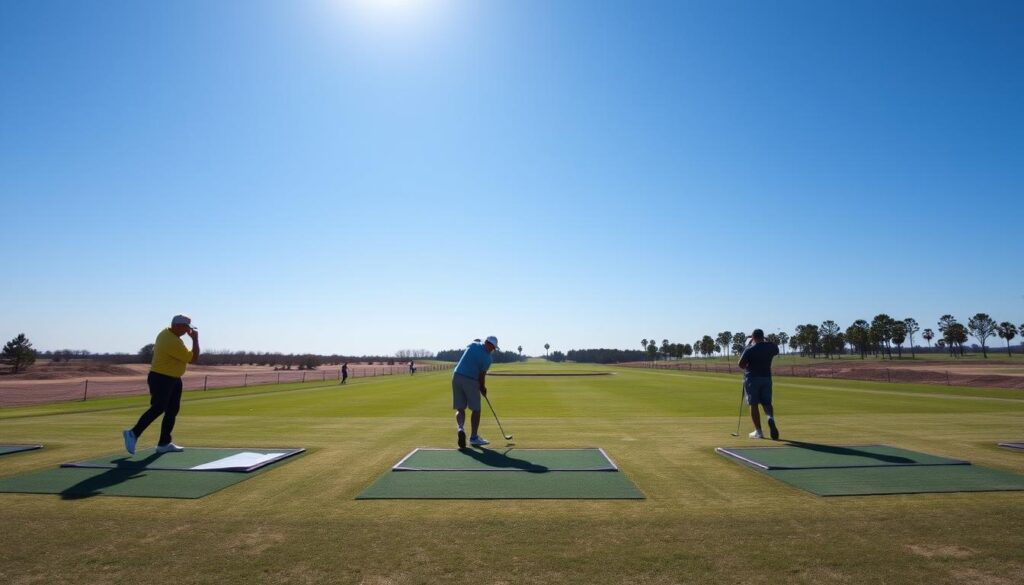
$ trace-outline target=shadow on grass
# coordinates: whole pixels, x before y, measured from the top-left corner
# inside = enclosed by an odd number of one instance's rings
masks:
[[[520,470],[535,473],[545,473],[549,471],[548,467],[532,463],[526,460],[509,456],[508,454],[513,449],[509,449],[502,453],[494,450],[482,448],[474,449],[467,448],[458,450],[463,454],[469,456],[492,468],[510,470]]]
[[[900,456],[882,454],[865,451],[856,448],[827,445],[788,440],[784,442],[789,445],[815,451],[838,455],[855,456],[871,458],[893,464],[913,464],[917,462],[912,459]]]

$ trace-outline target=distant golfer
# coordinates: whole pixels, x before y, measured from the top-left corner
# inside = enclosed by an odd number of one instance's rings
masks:
[[[184,449],[172,442],[172,433],[179,410],[183,387],[181,379],[186,370],[187,364],[194,362],[200,355],[198,330],[191,327],[191,318],[186,315],[177,315],[172,318],[171,325],[159,333],[155,342],[151,367],[147,380],[151,397],[149,409],[143,413],[134,427],[123,431],[123,436],[125,447],[129,454],[134,454],[138,438],[154,420],[162,414],[161,432],[156,449],[156,453],[180,452]],[[192,350],[188,350],[180,338],[187,333],[192,338]]]
[[[346,383],[348,375],[348,365],[346,361],[342,366],[340,370],[340,375],[339,373],[340,380],[339,385],[347,384]]]
[[[452,381],[453,399],[453,407],[456,412],[457,432],[457,441],[459,449],[466,448],[466,436],[464,431],[465,409],[469,408],[471,412],[471,429],[470,444],[474,446],[489,445],[489,441],[478,435],[481,412],[481,395],[486,395],[486,373],[492,363],[491,353],[497,348],[498,341],[495,336],[490,336],[482,343],[477,340],[467,346],[455,369]]]
[[[416,366],[414,361],[410,361],[409,366],[410,375],[414,375],[416,372]]]
[[[749,345],[741,354],[738,364],[739,368],[745,370],[744,381],[744,390],[747,403],[750,407],[750,411],[755,430],[749,434],[749,438],[762,439],[763,435],[759,411],[757,405],[761,405],[765,411],[772,439],[777,440],[780,435],[775,421],[772,403],[772,388],[771,365],[774,357],[780,353],[777,344],[765,340],[763,330],[755,328],[749,339],[753,340],[753,345]]]

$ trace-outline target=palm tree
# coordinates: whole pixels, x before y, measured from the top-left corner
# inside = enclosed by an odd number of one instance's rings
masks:
[[[780,345],[783,349],[783,353],[785,353],[785,347],[788,342],[790,338],[788,334],[780,331],[778,335]]]
[[[1002,322],[997,327],[998,336],[1006,340],[1007,346],[1008,356],[1012,355],[1010,348],[1010,341],[1017,335],[1017,329],[1013,323],[1007,322]]]
[[[728,353],[728,349],[731,344],[732,340],[732,333],[729,331],[722,331],[724,332],[719,332],[715,340],[721,347],[725,348],[727,355]]]
[[[661,348],[661,352],[666,356],[666,360],[670,352],[670,344],[668,339],[663,339],[662,342]]]
[[[545,343],[544,346],[546,352],[546,356],[547,358],[549,347],[550,349],[550,345],[549,343]]]
[[[522,356],[522,347],[520,344],[517,349],[518,349],[518,352],[521,359]]]
[[[929,349],[931,349],[931,341],[934,337],[934,333],[932,329],[927,328],[922,331],[922,337],[927,341],[929,345]]]
[[[642,338],[641,345],[643,350],[646,351],[648,346],[648,341],[645,337],[643,340]]]

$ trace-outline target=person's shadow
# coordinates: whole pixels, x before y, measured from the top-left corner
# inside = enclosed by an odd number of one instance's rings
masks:
[[[906,457],[869,452],[854,448],[819,444],[803,442],[799,441],[787,440],[787,444],[805,449],[831,454],[864,457],[871,458],[891,464],[913,464],[917,461]]]
[[[545,473],[551,470],[547,467],[542,465],[538,465],[523,459],[516,458],[508,455],[512,448],[502,453],[494,450],[483,448],[477,449],[462,449],[460,452],[492,468],[503,470],[520,470],[532,473]]]
[[[90,477],[64,489],[60,493],[61,498],[67,500],[82,499],[102,495],[105,489],[131,480],[142,476],[141,472],[146,471],[146,466],[159,458],[160,454],[154,453],[142,459],[132,460],[128,457],[112,460],[116,467],[105,471],[101,474]]]

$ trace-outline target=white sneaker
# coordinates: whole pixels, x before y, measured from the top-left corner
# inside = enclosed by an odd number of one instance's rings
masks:
[[[764,438],[761,430],[760,429],[756,429],[752,432],[748,434],[749,438],[756,439],[762,439]]]
[[[489,444],[491,442],[480,436],[476,435],[470,438],[470,444],[474,446],[481,446]]]
[[[184,448],[175,444],[173,442],[166,445],[161,445],[156,447],[156,453],[161,454],[172,452],[180,452],[184,451]]]

